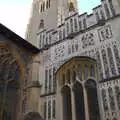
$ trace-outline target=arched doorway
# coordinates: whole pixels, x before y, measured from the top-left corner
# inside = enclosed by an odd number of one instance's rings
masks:
[[[89,117],[90,120],[100,120],[99,107],[98,102],[97,89],[96,82],[93,80],[88,80],[85,82],[85,86],[87,93],[88,103]]]
[[[63,120],[72,120],[72,114],[71,101],[71,90],[68,86],[64,86],[62,89],[61,94],[62,92],[63,106]]]
[[[29,112],[24,118],[24,120],[43,120],[39,113],[37,112]]]
[[[74,99],[75,103],[75,110],[76,116],[76,120],[85,120],[85,115],[84,102],[83,88],[82,85],[78,82],[76,82],[73,86],[74,97],[75,101]]]

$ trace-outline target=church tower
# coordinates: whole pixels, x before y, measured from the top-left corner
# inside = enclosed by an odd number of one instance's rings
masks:
[[[64,19],[70,15],[68,14],[72,11],[77,11],[77,1],[75,0],[33,0],[32,7],[31,15],[29,21],[29,22],[27,26],[26,35],[26,39],[33,44],[37,46],[37,33],[42,30],[46,30],[50,31],[49,30],[57,28],[57,26],[61,24],[63,21],[64,23]]]

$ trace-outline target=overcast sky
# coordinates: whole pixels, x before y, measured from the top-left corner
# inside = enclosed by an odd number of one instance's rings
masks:
[[[6,26],[24,38],[26,27],[26,23],[27,25],[29,17],[30,13],[30,10],[32,2],[32,0],[0,0],[0,23],[4,24]],[[80,13],[82,13],[88,11],[86,12],[91,12],[92,8],[100,4],[100,0],[78,0],[78,4]]]

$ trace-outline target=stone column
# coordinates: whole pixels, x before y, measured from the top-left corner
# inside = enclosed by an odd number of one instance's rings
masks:
[[[89,105],[88,107],[88,101],[87,94],[85,86],[83,86],[83,93],[84,97],[83,95],[84,99],[84,104],[85,116],[85,120],[89,120],[89,107],[88,109]]]

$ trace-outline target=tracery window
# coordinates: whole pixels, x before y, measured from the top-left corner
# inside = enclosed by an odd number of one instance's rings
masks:
[[[55,120],[56,116],[56,108],[55,110],[56,106],[56,102],[57,101],[53,100],[53,107],[52,111],[53,109],[52,114],[52,116]]]
[[[106,13],[107,18],[111,17],[110,16],[110,14],[109,9],[107,4],[105,2],[104,6]]]
[[[120,111],[120,89],[117,85],[115,88],[116,99],[117,101],[117,105]]]
[[[75,17],[74,20],[75,32],[79,31],[78,30],[78,28],[77,25],[78,27],[77,23],[77,19]]]
[[[111,89],[109,86],[108,90],[109,98],[111,110],[115,110],[115,103],[113,93],[112,87]]]
[[[108,56],[110,65],[111,71],[113,75],[116,75],[115,65],[114,64],[113,57],[112,53],[111,48],[107,48]]]
[[[115,56],[118,69],[119,74],[120,72],[120,58],[118,49],[116,45],[114,45],[114,52]]]
[[[51,118],[51,100],[49,100],[48,103],[48,120],[52,119]]]
[[[108,104],[107,99],[106,92],[103,88],[101,92],[102,94],[102,101],[105,113],[108,109]]]
[[[71,30],[71,34],[73,31],[73,19],[70,19]]]
[[[105,72],[106,78],[110,77],[109,76],[109,69],[107,61],[106,53],[104,49],[102,51],[102,55],[103,61]]]

